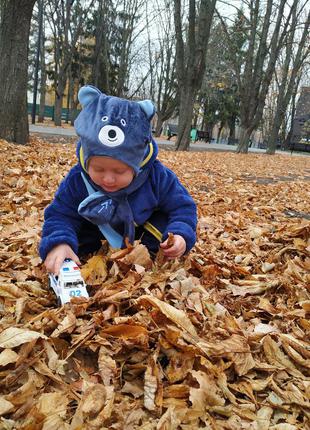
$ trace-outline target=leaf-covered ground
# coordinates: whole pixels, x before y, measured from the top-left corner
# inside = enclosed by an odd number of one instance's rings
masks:
[[[177,173],[198,203],[199,213],[198,243],[191,255],[180,261],[166,262],[159,256],[154,264],[141,244],[122,253],[109,250],[91,258],[83,266],[83,274],[89,285],[91,298],[57,308],[54,295],[47,288],[47,277],[37,253],[43,212],[61,179],[75,161],[75,146],[48,143],[35,139],[26,147],[1,142],[0,304],[0,429],[46,430],[69,429],[170,430],[215,429],[288,430],[309,428],[310,408],[310,344],[309,340],[310,284],[310,157],[240,155],[229,153],[186,153],[160,152],[160,159]]]

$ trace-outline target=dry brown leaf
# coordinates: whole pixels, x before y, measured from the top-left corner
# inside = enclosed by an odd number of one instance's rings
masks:
[[[138,302],[143,305],[151,304],[157,308],[169,319],[175,323],[178,327],[196,337],[197,337],[196,329],[193,325],[190,320],[184,312],[160,300],[155,297],[146,295],[142,295],[139,299]]]
[[[55,372],[60,375],[64,375],[66,374],[65,370],[65,366],[68,362],[65,360],[60,360],[58,355],[48,341],[44,341],[44,346],[47,354],[48,362],[48,367],[54,372]]]
[[[59,326],[52,332],[50,336],[51,338],[55,338],[57,337],[61,334],[66,332],[71,334],[74,330],[76,326],[76,319],[75,315],[71,312],[68,312],[64,319],[60,322]]]
[[[9,327],[3,331],[0,335],[0,348],[13,348],[15,347],[39,338],[48,339],[45,335],[38,332],[33,331],[25,329],[14,327]]]
[[[62,392],[54,392],[52,393],[44,393],[39,396],[38,402],[36,406],[40,413],[44,414],[48,419],[50,416],[57,415],[63,418],[65,417],[67,412],[67,408],[69,401],[68,397]]]
[[[14,410],[14,405],[8,401],[2,396],[0,396],[0,416],[6,415],[7,414],[13,410]]]
[[[205,412],[206,408],[209,406],[223,406],[225,403],[225,401],[221,395],[220,391],[212,377],[208,375],[201,371],[194,371],[194,370],[190,372],[193,377],[197,380],[199,384],[199,388],[195,388],[191,387],[190,392],[189,399],[192,404],[193,409],[201,414]]]
[[[111,250],[86,262],[88,283],[94,282],[96,286],[89,302],[56,308],[46,287],[46,276],[37,253],[44,209],[68,169],[75,161],[75,145],[67,144],[64,138],[58,138],[66,147],[32,138],[31,143],[25,146],[0,141],[1,152],[10,155],[0,160],[0,176],[2,197],[0,236],[0,300],[1,318],[0,337],[11,327],[35,333],[34,338],[13,346],[6,346],[0,354],[2,358],[0,396],[15,406],[1,418],[1,424],[9,428],[53,430],[96,429],[190,430],[202,427],[227,430],[285,428],[307,429],[310,391],[308,378],[310,354],[308,313],[310,273],[310,221],[301,218],[309,212],[309,188],[310,158],[277,154],[267,160],[259,154],[160,152],[160,159],[177,174],[190,191],[198,206],[199,225],[197,246],[183,259],[163,264],[150,261],[147,252],[136,243],[111,254]],[[55,395],[64,395],[65,415],[51,412],[46,417],[42,403],[58,406],[52,400]],[[91,389],[99,385],[98,398],[105,389],[106,401],[99,407]],[[144,387],[149,395],[143,399]],[[142,406],[149,401],[150,410]],[[197,409],[191,404],[190,395]]]
[[[98,366],[99,372],[103,382],[103,385],[108,386],[113,382],[114,378],[116,378],[118,372],[116,363],[114,359],[106,352],[106,348],[102,347],[99,349],[98,362]]]
[[[144,383],[144,407],[150,411],[154,411],[156,408],[155,400],[156,394],[156,392],[158,388],[157,378],[153,373],[153,369],[151,365],[148,365],[146,371],[145,370]]]
[[[144,267],[145,269],[149,269],[153,266],[151,265],[153,264],[148,251],[146,247],[142,244],[139,244],[135,247],[127,254],[122,258],[118,260],[120,264],[121,263],[128,266],[135,265],[135,264]]]
[[[119,324],[117,325],[111,326],[106,328],[101,331],[101,334],[104,334],[109,335],[115,337],[119,337],[127,339],[128,338],[134,338],[143,337],[147,336],[147,330],[142,326],[127,324]]]
[[[99,417],[98,424],[103,425],[104,417],[100,418],[100,414],[103,410],[107,400],[107,390],[103,385],[99,384],[95,384],[88,388],[84,393],[71,423],[70,430],[79,430],[83,428],[101,429],[96,424],[95,420]]]
[[[275,365],[281,369],[285,369],[294,376],[303,378],[302,374],[294,365],[289,359],[281,350],[275,341],[268,335],[264,338],[263,343],[264,350],[267,359],[269,363]]]
[[[181,381],[185,379],[189,371],[191,371],[194,363],[194,356],[189,354],[179,353],[175,352],[171,357],[168,365],[165,370],[166,376],[170,383],[174,383],[178,381]]]
[[[6,366],[7,364],[16,362],[18,360],[19,356],[16,352],[10,349],[4,349],[0,354],[0,366]]]
[[[144,389],[142,383],[140,384],[137,383],[137,381],[133,381],[133,382],[126,381],[121,390],[122,393],[126,393],[131,394],[134,398],[138,398],[143,396],[144,394]]]

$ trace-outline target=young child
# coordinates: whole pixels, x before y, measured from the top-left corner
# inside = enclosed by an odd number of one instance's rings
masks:
[[[52,273],[58,274],[64,259],[70,258],[80,265],[79,256],[99,250],[102,239],[106,239],[113,247],[120,248],[125,247],[124,241],[127,237],[130,243],[139,238],[151,252],[157,252],[160,246],[168,258],[179,257],[190,250],[195,243],[197,217],[195,203],[174,173],[163,165],[157,158],[158,148],[151,135],[151,120],[155,112],[154,105],[149,101],[135,102],[105,95],[93,86],[85,86],[79,90],[79,100],[83,108],[75,122],[76,131],[80,138],[77,148],[78,163],[71,169],[60,185],[51,204],[47,207],[44,214],[45,218],[39,252],[47,270]],[[167,239],[169,232],[174,234],[174,244],[168,248]]]

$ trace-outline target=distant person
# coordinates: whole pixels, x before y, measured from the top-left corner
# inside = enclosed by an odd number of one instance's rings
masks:
[[[138,238],[153,254],[161,247],[165,256],[169,258],[177,258],[190,251],[196,241],[196,206],[192,198],[173,172],[163,165],[157,158],[158,148],[151,134],[151,120],[155,112],[154,106],[150,101],[134,102],[102,94],[96,87],[86,86],[79,91],[79,100],[83,108],[75,122],[75,129],[80,138],[77,148],[78,163],[71,169],[60,185],[51,204],[45,209],[42,236],[39,251],[42,259],[48,271],[57,274],[65,258],[70,258],[80,265],[79,256],[98,250],[101,246],[101,240],[105,239],[115,248],[125,248],[125,238],[131,243]],[[167,233],[173,233],[175,242],[168,248]]]
[[[167,138],[168,142],[171,138],[172,136],[173,138],[173,135],[169,126],[168,125],[167,133],[168,137]]]

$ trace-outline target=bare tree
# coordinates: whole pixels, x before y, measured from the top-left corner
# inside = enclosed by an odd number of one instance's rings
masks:
[[[87,14],[93,3],[93,0],[90,0],[87,4],[83,3],[83,8],[80,0],[66,0],[48,0],[48,16],[53,37],[54,65],[53,73],[55,92],[55,104],[54,117],[55,125],[61,125],[61,115],[64,95],[68,77],[68,73],[72,60],[77,48],[77,43],[82,31],[84,21]]]
[[[288,5],[288,0],[279,0],[279,3],[274,0],[268,0],[265,2],[261,0],[250,0],[249,2],[243,1],[242,5],[248,8],[248,19],[243,12],[244,26],[244,31],[247,37],[245,48],[245,54],[242,58],[242,68],[236,55],[233,64],[237,76],[240,98],[240,123],[241,133],[237,152],[248,153],[249,140],[252,133],[258,126],[262,118],[266,98],[277,60],[287,34],[292,15],[292,11],[299,0],[293,0],[291,5]],[[230,32],[226,24],[219,14],[229,45],[233,51],[234,47]]]
[[[108,54],[109,44],[109,40],[112,28],[111,27],[112,22],[111,21],[113,13],[113,6],[111,0],[98,0],[98,6],[94,15],[95,20],[94,25],[95,44],[94,48],[92,66],[92,81],[95,86],[100,87],[104,92],[110,93],[110,81],[109,77],[110,69],[109,52]]]
[[[153,14],[146,13],[148,28],[148,42],[150,97],[156,102],[157,119],[155,133],[158,137],[161,133],[164,121],[168,120],[174,112],[177,104],[177,95],[175,65],[175,35],[173,31],[173,12],[169,1],[162,6],[161,2],[156,1],[152,6]],[[155,26],[154,30],[148,19],[149,15],[151,21]],[[154,34],[158,35],[155,40]]]
[[[293,94],[294,88],[304,62],[308,57],[310,53],[310,44],[307,45],[307,40],[309,32],[310,20],[310,11],[304,23],[298,23],[298,14],[296,4],[292,12],[292,18],[290,30],[287,34],[285,45],[285,57],[283,66],[280,71],[280,82],[277,99],[277,103],[275,113],[273,120],[273,125],[267,143],[267,154],[274,154],[276,149],[276,145],[279,133],[280,127],[284,120],[286,111]],[[294,54],[294,47],[297,43],[297,50]],[[301,37],[300,37],[298,29],[302,31]],[[303,26],[303,30],[299,28]],[[297,32],[297,38],[295,37]]]
[[[0,137],[7,140],[22,144],[27,143],[29,136],[28,118],[27,109],[27,86],[28,50],[28,46],[30,23],[35,0],[1,0],[0,3],[0,72]]]
[[[45,44],[45,27],[43,24],[42,32],[42,36],[40,41],[40,96],[39,107],[38,122],[41,123],[44,121],[44,116],[46,96],[47,71],[46,70],[46,60],[45,53],[46,55]],[[44,8],[44,2],[43,1],[42,7]],[[44,9],[43,10],[43,18],[44,16]]]
[[[116,96],[123,96],[126,88],[126,83],[128,76],[130,56],[131,50],[134,40],[135,36],[134,31],[137,24],[141,10],[145,0],[122,0],[120,3],[121,12],[118,13],[120,38],[119,68],[116,92]]]
[[[92,83],[100,88],[107,93],[123,97],[128,96],[130,75],[132,66],[140,68],[135,61],[141,50],[141,39],[138,44],[139,35],[145,30],[144,16],[143,13],[145,0],[97,0],[96,4],[96,8],[92,16],[89,20],[90,34],[89,36],[94,38],[95,46],[91,47]],[[136,47],[136,53],[133,51]]]
[[[206,61],[206,53],[211,26],[215,8],[216,0],[201,0],[199,3],[194,0],[189,0],[189,5],[186,28],[186,40],[184,40],[184,29],[182,19],[182,6],[180,0],[174,0],[174,13],[176,40],[176,67],[179,97],[179,115],[178,136],[176,146],[176,150],[187,150],[189,146],[189,138],[194,104],[197,92],[201,85],[205,69]]]

